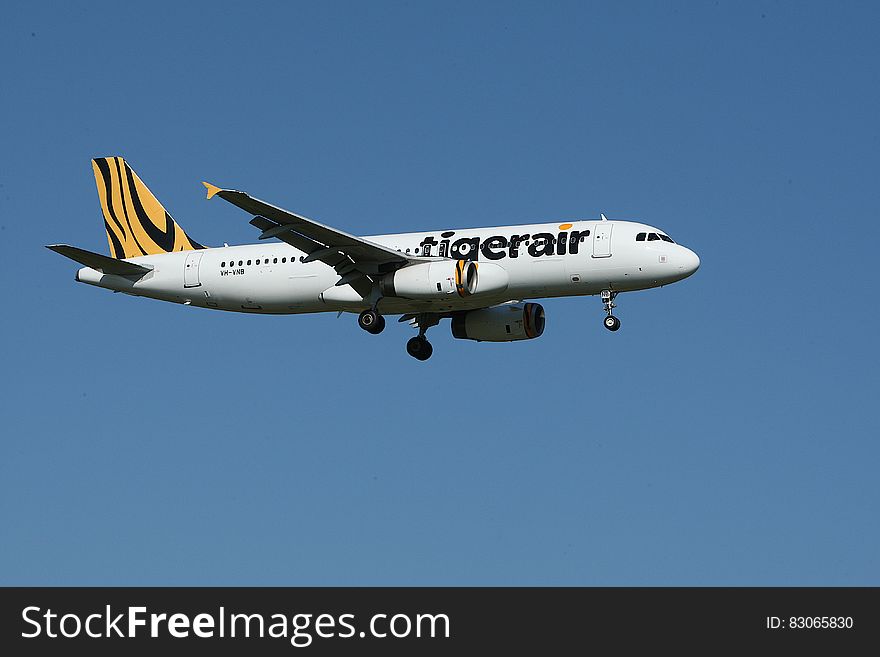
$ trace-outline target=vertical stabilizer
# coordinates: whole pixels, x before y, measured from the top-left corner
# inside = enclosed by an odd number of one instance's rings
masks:
[[[118,259],[163,253],[206,248],[190,238],[174,220],[122,157],[94,158],[92,162],[99,197],[103,213],[110,251],[113,257]]]

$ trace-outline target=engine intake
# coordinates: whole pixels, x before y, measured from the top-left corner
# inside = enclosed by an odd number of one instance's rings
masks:
[[[545,326],[545,315],[543,307],[536,303],[511,303],[478,310],[464,312],[453,315],[451,325],[453,338],[480,341],[503,342],[533,339],[541,336]]]

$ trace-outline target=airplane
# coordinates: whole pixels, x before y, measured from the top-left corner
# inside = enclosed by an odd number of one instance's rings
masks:
[[[493,342],[511,342],[541,337],[545,326],[545,310],[535,299],[598,294],[604,306],[604,327],[613,332],[621,327],[613,311],[618,293],[659,287],[685,279],[697,271],[701,261],[695,252],[673,241],[663,230],[639,222],[599,219],[468,229],[454,229],[358,237],[233,190],[205,183],[208,199],[219,197],[251,215],[250,224],[261,231],[258,244],[207,248],[193,239],[175,221],[122,157],[105,157],[91,160],[111,255],[107,256],[60,243],[46,247],[83,265],[74,280],[118,292],[204,308],[255,314],[358,313],[358,326],[369,333],[380,334],[386,326],[385,317],[395,315],[419,330],[406,344],[408,354],[425,362],[434,352],[425,331],[449,317],[454,338]]]

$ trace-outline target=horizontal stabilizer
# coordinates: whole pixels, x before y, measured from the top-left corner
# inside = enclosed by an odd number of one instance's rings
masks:
[[[54,245],[47,245],[47,248],[90,268],[101,271],[106,274],[140,277],[151,271],[152,267],[148,267],[106,256],[68,245],[58,244]]]

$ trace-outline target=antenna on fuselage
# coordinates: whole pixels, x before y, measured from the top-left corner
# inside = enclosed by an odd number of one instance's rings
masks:
[[[602,221],[607,221],[607,219],[604,213],[600,213],[601,222]]]

